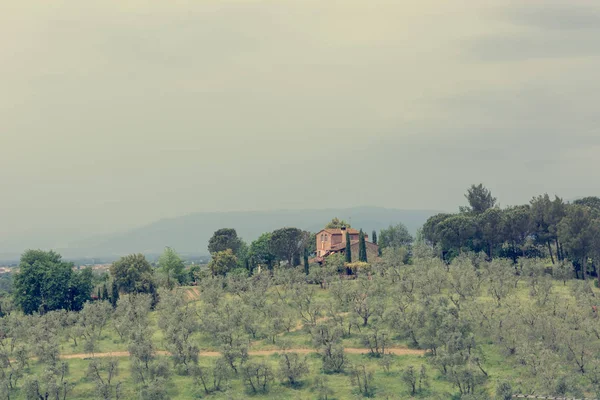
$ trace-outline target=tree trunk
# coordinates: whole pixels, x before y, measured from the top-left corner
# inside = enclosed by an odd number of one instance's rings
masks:
[[[551,247],[550,240],[548,240],[547,243],[548,250],[550,255],[553,266],[555,263],[555,259],[554,261],[553,253]]]
[[[560,259],[562,262],[565,258],[565,255],[562,243],[559,242],[557,238],[556,243],[557,241],[557,245],[560,250]]]

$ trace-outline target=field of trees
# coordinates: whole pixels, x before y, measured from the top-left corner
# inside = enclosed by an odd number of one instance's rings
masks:
[[[463,255],[448,265],[437,258],[414,259],[413,265],[403,265],[390,250],[382,258],[350,279],[337,272],[344,260],[334,258],[325,267],[313,266],[307,276],[301,268],[284,267],[247,276],[236,274],[203,278],[197,287],[161,288],[155,295],[134,291],[121,294],[113,308],[111,292],[106,300],[86,302],[80,312],[61,310],[26,315],[3,304],[1,355],[2,395],[6,398],[124,398],[243,398],[250,395],[260,398],[348,398],[371,396],[386,398],[420,397],[425,398],[505,398],[510,392],[582,396],[596,394],[600,387],[600,320],[597,315],[600,294],[591,280],[572,280],[568,264],[553,267],[551,276],[544,261],[522,259],[515,265],[509,260],[486,261],[483,257]]]
[[[344,399],[359,398],[508,399],[517,393],[578,397],[600,397],[600,292],[595,278],[598,243],[598,204],[591,197],[572,205],[541,196],[519,210],[520,236],[516,234],[512,208],[500,209],[487,189],[474,185],[467,195],[470,204],[458,214],[432,217],[414,241],[401,223],[375,234],[383,250],[379,259],[349,263],[341,253],[328,257],[323,265],[309,263],[315,236],[294,228],[282,228],[246,245],[231,228],[216,231],[208,246],[213,256],[209,265],[186,268],[175,250],[168,248],[155,266],[141,254],[125,256],[113,264],[108,275],[96,276],[89,270],[78,271],[54,252],[29,251],[24,254],[9,295],[0,299],[0,399],[185,399],[194,398],[239,399],[245,398]],[[542,218],[534,211],[540,201],[551,211]],[[557,216],[553,224],[540,224],[550,215]],[[334,218],[330,225],[347,224]]]

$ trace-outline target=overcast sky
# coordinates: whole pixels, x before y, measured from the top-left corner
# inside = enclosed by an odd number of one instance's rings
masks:
[[[527,202],[533,195],[547,192],[569,198],[600,193],[600,2],[589,0],[533,1],[331,0],[175,0],[163,1],[55,0],[51,1],[5,0],[0,3],[0,239],[21,235],[39,236],[78,232],[85,235],[126,229],[164,217],[203,211],[341,207],[371,205],[408,209],[457,210],[470,183],[484,182],[504,205]]]

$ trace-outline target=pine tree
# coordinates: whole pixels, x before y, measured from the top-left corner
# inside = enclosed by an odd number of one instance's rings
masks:
[[[102,299],[108,301],[110,299],[106,283],[103,285],[102,298]]]
[[[111,290],[112,293],[111,294],[110,301],[113,308],[116,308],[118,300],[119,300],[119,292],[116,281],[114,280],[113,279]]]
[[[308,275],[309,273],[309,262],[308,253],[308,249],[305,248],[304,253],[304,266],[305,274]]]
[[[367,262],[366,242],[364,233],[361,228],[359,235],[359,261],[363,262]]]
[[[375,230],[373,230],[372,235],[372,242],[373,244],[377,244],[377,234]]]
[[[346,241],[345,256],[345,260],[347,263],[351,263],[352,262],[351,245],[350,236],[349,232],[346,232]]]

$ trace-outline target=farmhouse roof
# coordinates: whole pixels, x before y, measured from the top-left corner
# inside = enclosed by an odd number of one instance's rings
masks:
[[[338,228],[334,228],[336,229],[324,229],[318,233],[325,232],[329,233],[333,235],[339,234],[342,234],[343,230]],[[359,232],[358,230],[349,228],[351,229],[344,230],[348,233],[353,234],[358,234]]]
[[[333,245],[330,250],[333,252],[345,249],[346,245],[346,243],[338,243],[340,244]],[[357,240],[353,240],[355,241],[351,241],[351,246],[355,245],[356,244],[360,242]]]

